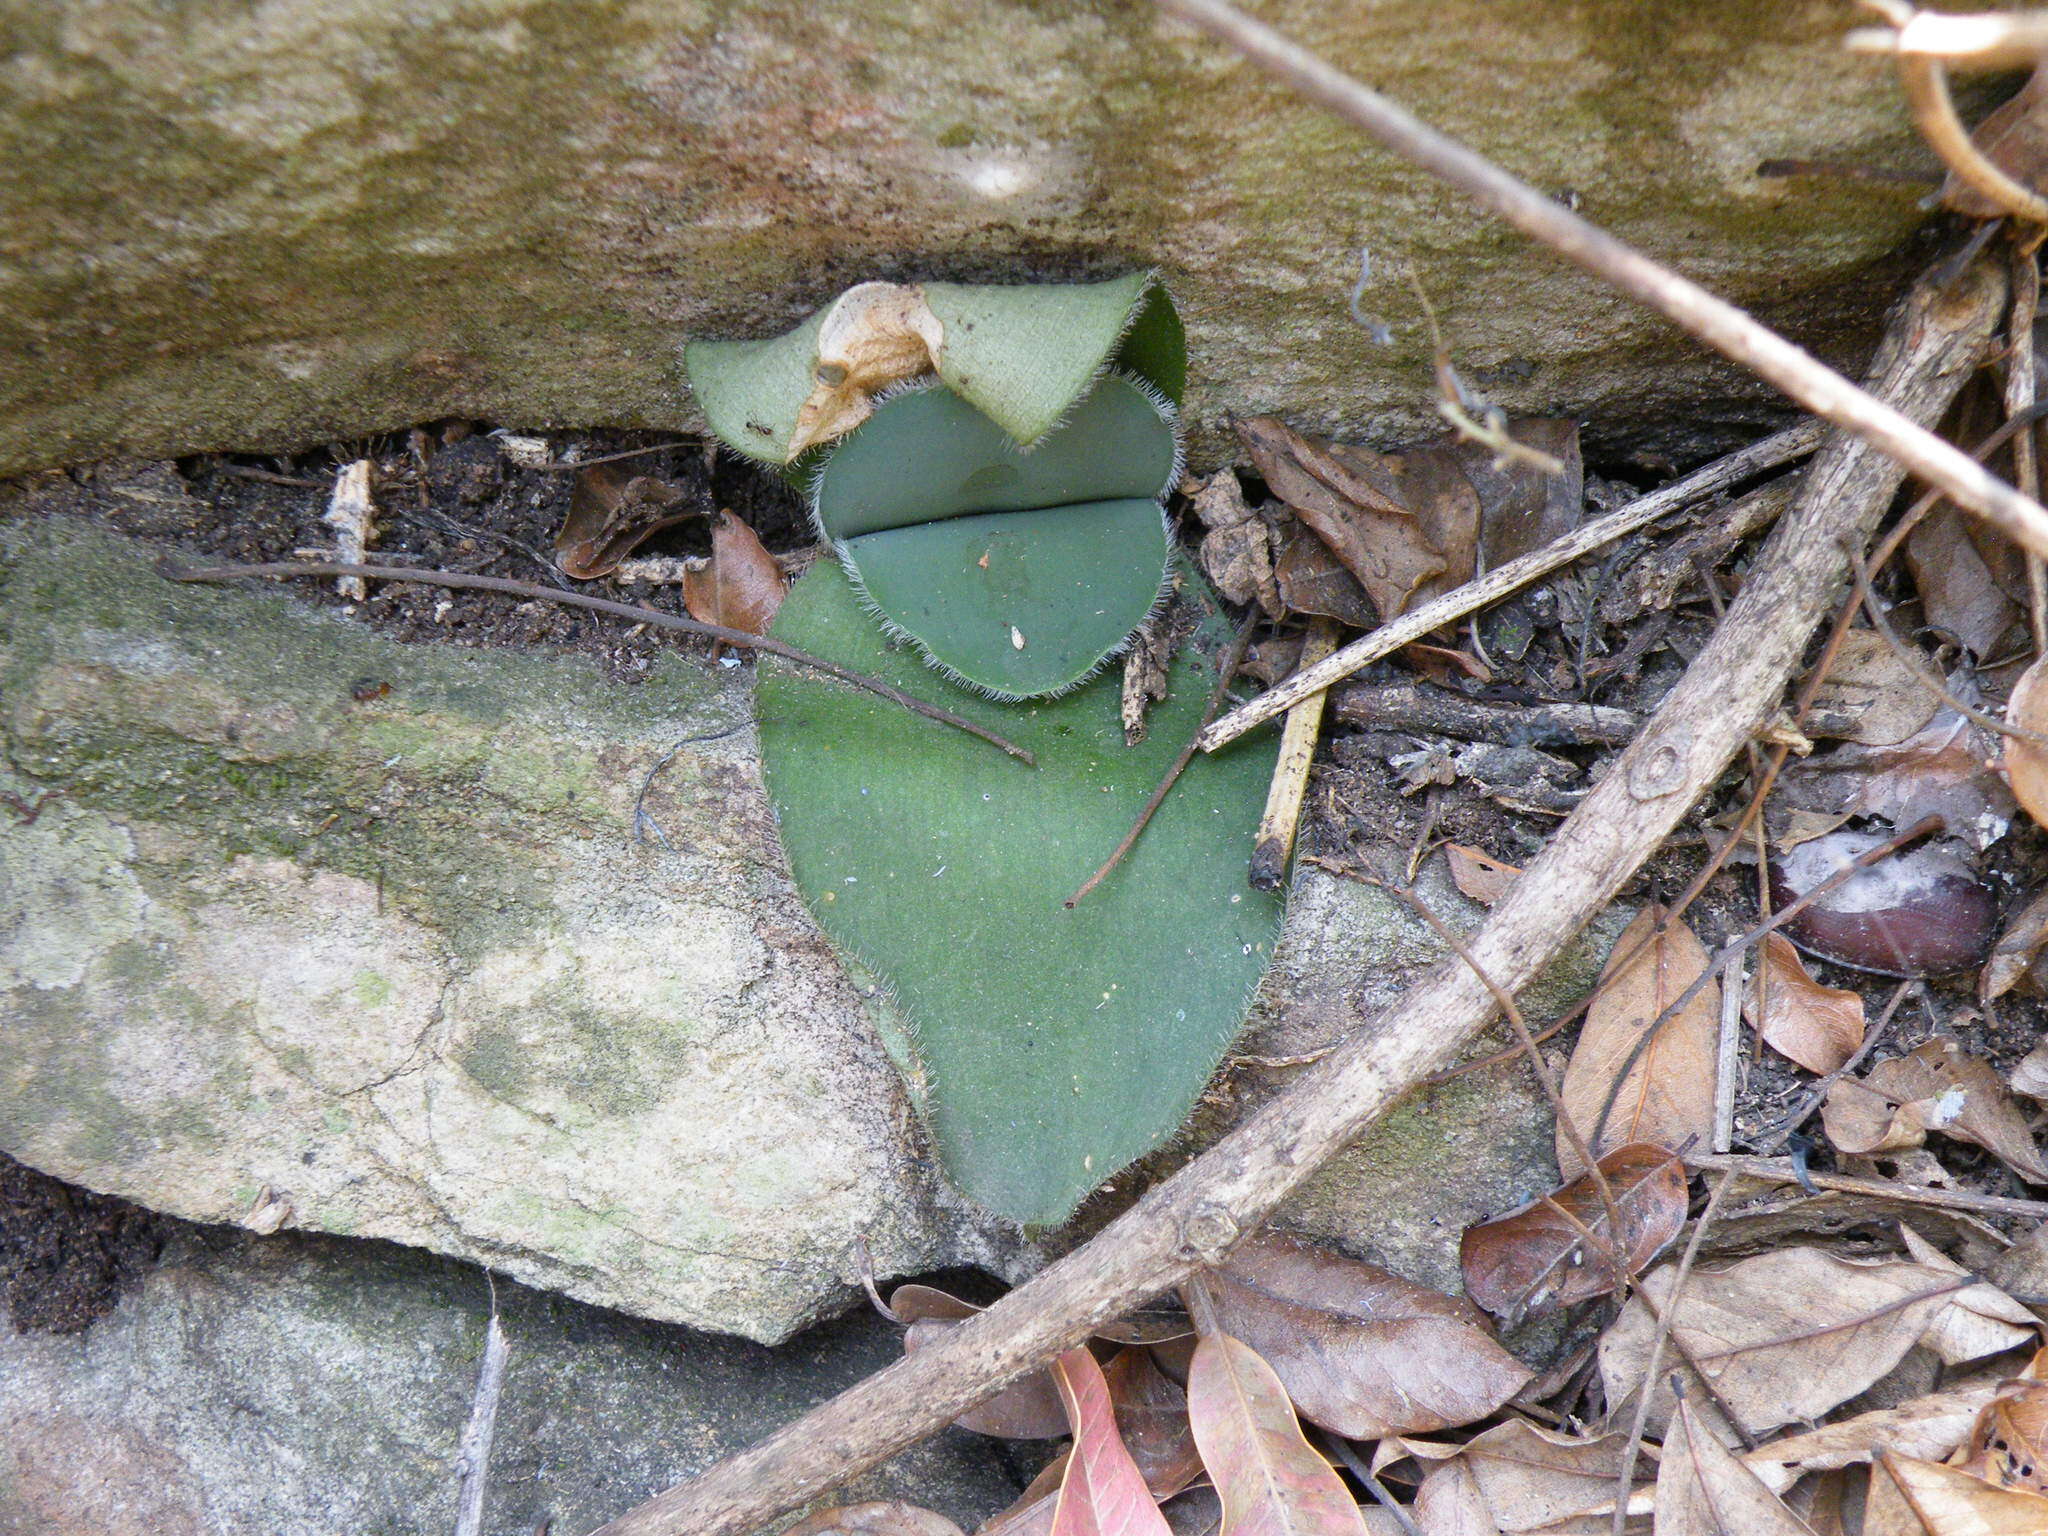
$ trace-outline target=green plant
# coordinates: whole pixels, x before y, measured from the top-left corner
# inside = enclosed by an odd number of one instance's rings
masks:
[[[1162,289],[1142,274],[1105,284],[1034,288],[862,285],[786,336],[758,343],[693,343],[687,361],[708,418],[725,439],[760,460],[792,467],[839,559],[799,581],[775,619],[775,636],[978,720],[1036,753],[1035,773],[953,734],[908,736],[899,709],[810,672],[763,659],[757,692],[763,755],[792,873],[826,934],[889,989],[913,1031],[922,1106],[948,1173],[983,1205],[1022,1222],[1052,1222],[1179,1125],[1232,1037],[1271,952],[1280,906],[1245,884],[1244,867],[1271,763],[1271,745],[1251,743],[1194,763],[1132,855],[1076,910],[1062,904],[1123,834],[1204,709],[1226,634],[1213,597],[1190,570],[1177,581],[1195,617],[1145,744],[1125,746],[1114,682],[1090,676],[1126,643],[1169,585],[1171,545],[1160,504],[1179,469],[1173,405],[1184,375],[1179,324]]]

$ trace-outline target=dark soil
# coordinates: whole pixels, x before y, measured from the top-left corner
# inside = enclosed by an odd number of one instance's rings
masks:
[[[76,1333],[106,1315],[157,1259],[173,1222],[127,1202],[69,1186],[0,1153],[0,1284],[14,1328],[21,1332]]]

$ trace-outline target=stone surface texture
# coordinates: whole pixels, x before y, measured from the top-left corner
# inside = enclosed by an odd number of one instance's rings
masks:
[[[0,1334],[0,1531],[66,1536],[402,1536],[455,1528],[457,1440],[468,1417],[493,1299],[484,1275],[469,1267],[394,1246],[289,1235],[266,1239],[187,1228],[138,1290],[84,1334]],[[897,1329],[870,1315],[824,1326],[777,1350],[642,1321],[500,1283],[495,1295],[510,1348],[481,1528],[489,1536],[578,1535],[744,1446],[896,1357]],[[1016,1494],[998,1443],[951,1429],[848,1485],[834,1501],[895,1496],[938,1508],[971,1529]]]
[[[0,511],[0,784],[38,814],[0,813],[1,1149],[50,1174],[190,1219],[390,1238],[489,1264],[523,1281],[644,1315],[774,1341],[853,1298],[861,1240],[885,1276],[971,1262],[1014,1277],[1035,1265],[1035,1250],[952,1196],[924,1156],[886,1013],[839,965],[787,883],[753,753],[744,671],[669,658],[641,685],[605,684],[588,658],[401,644],[284,595],[174,585],[152,571],[150,548],[76,520]],[[1548,1110],[1520,1069],[1475,1074],[1417,1096],[1317,1179],[1284,1220],[1438,1285],[1455,1286],[1458,1227],[1517,1204],[1553,1181]],[[1414,916],[1385,894],[1309,868],[1299,876],[1281,946],[1242,1047],[1251,1056],[1296,1056],[1325,1046],[1444,952]],[[1226,1070],[1181,1150],[1206,1142],[1296,1072],[1254,1063]],[[1590,980],[1597,938],[1559,970],[1559,993]],[[1440,881],[1430,899],[1468,922],[1479,914]],[[640,787],[659,837],[630,835]]]
[[[1159,266],[1189,320],[1201,454],[1214,456],[1225,411],[1283,411],[1302,428],[1384,439],[1434,423],[1429,337],[1398,267],[1411,265],[1432,297],[1465,375],[1510,408],[1603,418],[1598,430],[1684,453],[1756,418],[1769,393],[1234,58],[1136,0],[691,3],[687,0],[425,0],[398,9],[361,0],[0,0],[0,473],[130,452],[295,446],[461,412],[509,425],[695,426],[676,351],[685,335],[771,335],[853,282],[873,277],[1060,278]],[[1827,352],[1855,360],[1897,274],[1888,260],[1922,221],[1914,189],[1843,177],[1759,178],[1758,162],[1783,155],[1925,170],[1889,70],[1840,46],[1855,16],[1833,0],[1581,0],[1537,6],[1490,0],[1276,1],[1260,15],[1531,181]],[[1394,346],[1373,349],[1346,309],[1365,245],[1382,275],[1362,301],[1397,327]]]

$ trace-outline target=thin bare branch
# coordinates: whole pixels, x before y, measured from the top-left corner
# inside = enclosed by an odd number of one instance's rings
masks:
[[[1845,40],[1849,50],[1931,58],[1962,67],[1995,69],[2029,64],[2048,54],[2048,11],[2001,14],[1948,14],[1924,11],[1912,14],[1897,27],[1874,27],[1852,31]]]
[[[1478,204],[1675,322],[1699,339],[1782,390],[1803,407],[1873,444],[2023,545],[2048,554],[2048,510],[2020,494],[1951,445],[1888,406],[1740,310],[1600,229],[1472,150],[1433,129],[1373,90],[1222,0],[1155,0],[1161,9],[1210,33],[1297,90],[1471,196]]]
[[[1957,178],[2014,217],[2035,224],[2048,224],[2048,202],[2005,172],[1982,153],[1958,115],[1949,91],[1945,68],[1939,60],[1921,56],[1900,55],[1897,70],[1917,128]]]

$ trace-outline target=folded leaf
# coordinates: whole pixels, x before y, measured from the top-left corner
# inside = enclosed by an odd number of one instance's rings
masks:
[[[1171,1536],[1168,1527],[1138,1467],[1119,1435],[1108,1386],[1100,1367],[1085,1346],[1062,1353],[1051,1369],[1070,1421],[1073,1443],[1055,1510],[1051,1536]]]

